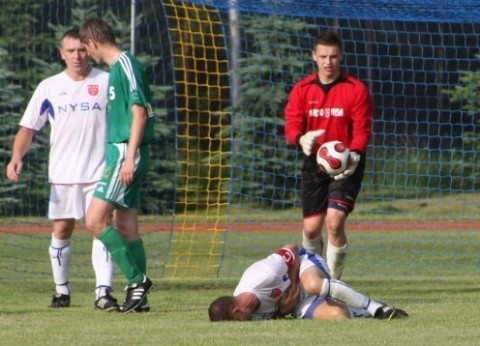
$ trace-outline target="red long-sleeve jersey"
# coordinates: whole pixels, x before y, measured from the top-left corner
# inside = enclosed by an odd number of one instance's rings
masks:
[[[299,137],[309,131],[321,129],[325,130],[324,135],[318,139],[312,149],[312,153],[316,152],[323,143],[334,140],[342,141],[353,151],[364,153],[371,137],[374,111],[373,101],[366,86],[360,81],[351,75],[343,73],[330,89],[326,92],[320,87],[317,73],[313,73],[297,83],[291,91],[285,110],[285,134],[287,141],[293,145],[298,146]]]

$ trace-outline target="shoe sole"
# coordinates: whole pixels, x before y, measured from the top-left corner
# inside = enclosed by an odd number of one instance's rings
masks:
[[[105,309],[97,307],[98,306],[94,306],[94,309],[97,310],[107,312],[111,312],[118,311],[119,309],[119,307],[110,307]]]
[[[396,319],[405,318],[409,317],[407,313],[405,312],[400,310],[394,309],[388,318],[389,321],[393,319]]]
[[[70,302],[66,303],[58,303],[58,302],[54,304],[50,304],[49,307],[53,309],[59,309],[66,308],[70,307]]]
[[[150,312],[150,307],[143,308],[139,306],[140,307],[138,307],[131,312],[135,313],[146,313]]]

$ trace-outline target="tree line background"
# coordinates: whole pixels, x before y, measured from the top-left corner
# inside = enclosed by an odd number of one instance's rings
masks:
[[[312,39],[318,32],[332,28],[339,31],[344,42],[345,58],[343,65],[347,71],[359,77],[369,86],[376,103],[373,140],[370,146],[363,198],[374,200],[389,198],[417,198],[434,194],[478,192],[480,171],[478,163],[480,91],[480,64],[478,55],[480,23],[434,23],[426,21],[400,21],[372,19],[348,19],[240,12],[240,50],[238,67],[222,66],[221,71],[240,77],[238,98],[231,98],[232,78],[220,80],[225,86],[218,104],[197,103],[195,112],[179,111],[192,103],[193,96],[179,90],[175,47],[171,43],[173,33],[168,28],[173,0],[161,2],[142,1],[138,3],[135,52],[145,64],[154,90],[157,119],[155,142],[152,147],[152,167],[145,187],[146,193],[142,205],[145,214],[166,214],[174,211],[182,201],[176,190],[185,183],[182,173],[191,162],[184,162],[181,138],[186,129],[179,125],[185,122],[202,123],[202,110],[217,111],[221,128],[198,127],[198,138],[222,138],[231,144],[221,149],[226,152],[230,168],[221,173],[225,179],[215,187],[226,192],[222,198],[226,202],[281,209],[297,206],[301,152],[287,145],[283,136],[283,109],[293,84],[306,74],[315,71],[310,59]],[[1,0],[2,24],[0,38],[0,79],[3,91],[0,95],[0,170],[5,170],[20,117],[34,89],[40,80],[62,69],[58,53],[58,38],[65,29],[79,25],[90,15],[100,15],[112,24],[123,48],[130,51],[130,1],[52,0],[40,2]],[[48,154],[48,128],[38,134],[31,150],[25,159],[26,163],[20,184],[12,184],[4,178],[0,182],[0,216],[45,215],[48,198],[47,168]],[[217,29],[224,39],[223,56],[231,58],[232,38],[228,34],[231,23],[227,11],[218,11],[223,26]],[[180,71],[191,80],[197,78],[198,72],[193,68]],[[197,199],[208,206],[209,185]],[[203,173],[209,182],[215,181],[217,172],[206,169]],[[206,45],[200,37],[191,37],[192,45]],[[203,168],[211,158],[196,157]],[[217,53],[212,45],[211,54]]]

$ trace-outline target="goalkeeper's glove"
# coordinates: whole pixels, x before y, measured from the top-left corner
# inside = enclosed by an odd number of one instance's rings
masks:
[[[352,151],[351,150],[349,159],[349,163],[346,169],[341,173],[332,177],[336,180],[340,180],[344,179],[353,174],[358,165],[359,162],[361,157],[357,152]]]
[[[319,138],[324,134],[325,130],[321,129],[313,131],[310,131],[306,133],[299,138],[299,144],[300,144],[305,155],[310,156],[312,148],[318,138]]]

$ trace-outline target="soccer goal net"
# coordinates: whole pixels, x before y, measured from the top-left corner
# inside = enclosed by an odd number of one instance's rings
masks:
[[[311,60],[313,36],[327,29],[338,31],[344,45],[342,68],[366,83],[375,101],[374,135],[368,148],[366,173],[355,209],[346,222],[351,254],[344,275],[353,276],[366,272],[382,276],[421,274],[478,275],[480,246],[478,240],[480,200],[479,138],[480,80],[480,8],[477,1],[437,1],[198,0],[130,1],[56,0],[41,2],[3,1],[0,9],[3,26],[0,42],[1,169],[5,171],[21,114],[39,81],[62,70],[57,48],[59,35],[68,28],[79,25],[89,16],[98,15],[110,22],[122,47],[136,54],[145,65],[152,87],[157,120],[149,175],[142,194],[140,228],[146,246],[150,276],[166,278],[236,278],[248,264],[288,242],[301,243],[302,219],[300,200],[300,174],[303,152],[286,144],[283,132],[285,102],[294,83],[316,69]],[[51,279],[48,246],[52,227],[46,218],[49,190],[47,178],[49,127],[38,133],[26,157],[20,182],[13,183],[4,179],[0,182],[0,280]],[[74,279],[93,280],[90,257],[91,239],[79,220],[72,241],[73,259],[71,273]]]

